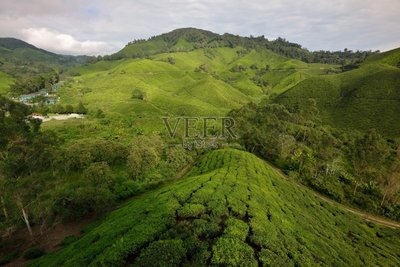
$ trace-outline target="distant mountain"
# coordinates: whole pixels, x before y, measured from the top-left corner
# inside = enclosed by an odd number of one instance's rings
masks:
[[[348,50],[332,52],[328,51],[319,51],[311,52],[300,45],[301,44],[292,43],[282,38],[274,40],[267,40],[264,36],[254,37],[243,37],[227,33],[220,35],[209,31],[193,28],[182,28],[144,40],[135,40],[129,43],[119,52],[109,57],[109,59],[118,59],[126,57],[131,57],[138,58],[166,52],[189,51],[199,48],[234,47],[241,46],[248,49],[258,48],[261,49],[268,49],[280,55],[293,59],[297,59],[309,63],[321,63],[351,65],[356,65],[363,61],[369,55],[373,53],[370,51],[359,51],[355,52]]]
[[[36,47],[19,39],[11,38],[0,38],[0,71],[4,72],[13,77],[19,77],[47,71],[55,69],[59,70],[66,67],[83,63],[87,61],[88,56],[81,56],[59,55]]]

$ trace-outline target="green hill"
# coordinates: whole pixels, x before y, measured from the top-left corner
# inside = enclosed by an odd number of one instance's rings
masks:
[[[331,51],[319,51],[311,52],[299,44],[292,43],[282,38],[278,38],[275,40],[269,40],[263,36],[255,37],[244,37],[226,33],[222,35],[208,31],[194,28],[181,28],[144,40],[135,40],[127,44],[122,50],[117,53],[106,57],[110,59],[127,58],[133,57],[136,58],[141,57],[145,57],[161,53],[181,51],[190,51],[200,48],[207,48],[228,47],[232,48],[240,46],[248,49],[259,48],[268,49],[282,56],[310,63],[347,64],[351,64],[358,63],[364,60],[367,55],[374,54],[370,51],[360,51],[354,52],[350,50],[330,52]]]
[[[307,99],[312,98],[316,99],[318,106],[321,111],[324,122],[343,128],[353,128],[363,130],[375,128],[382,133],[390,137],[394,137],[400,135],[400,125],[397,119],[400,112],[400,70],[399,66],[400,58],[400,49],[396,49],[388,52],[374,55],[367,59],[358,69],[338,74],[326,76],[312,77],[306,79],[295,86],[278,97],[276,101],[292,108],[300,107],[305,104]]]
[[[230,149],[224,149],[211,152],[198,161],[191,171],[182,179],[132,200],[100,221],[86,228],[83,236],[59,250],[32,262],[30,266],[201,266],[209,265],[243,266],[398,266],[400,262],[400,231],[387,229],[366,222],[346,211],[326,203],[307,190],[300,187],[288,180],[266,163],[249,153]]]
[[[88,58],[87,56],[79,56],[59,55],[36,47],[21,40],[13,38],[0,38],[0,70],[14,77],[21,78],[49,71],[53,69],[60,70],[60,69],[72,66],[86,62]]]

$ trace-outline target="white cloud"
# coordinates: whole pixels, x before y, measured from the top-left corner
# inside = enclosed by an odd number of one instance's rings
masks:
[[[109,53],[114,51],[115,47],[105,42],[99,41],[92,41],[88,40],[80,41],[74,38],[73,36],[45,28],[28,28],[21,30],[21,34],[26,42],[30,43],[40,48],[50,51],[62,54],[87,55],[96,55],[102,53]]]

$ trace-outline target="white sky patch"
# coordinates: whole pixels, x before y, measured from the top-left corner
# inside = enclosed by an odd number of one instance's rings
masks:
[[[89,41],[91,40],[80,41],[70,35],[61,33],[56,31],[45,28],[28,28],[21,31],[22,36],[25,41],[43,49],[61,54],[88,55],[96,55],[105,53],[110,52],[115,50],[115,48],[108,44],[104,42],[98,41]]]

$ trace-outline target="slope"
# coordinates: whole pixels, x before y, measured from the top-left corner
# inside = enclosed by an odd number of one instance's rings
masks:
[[[346,211],[333,206],[321,200],[306,189],[298,187],[284,178],[269,165],[249,153],[230,149],[224,149],[211,152],[204,156],[186,176],[180,180],[129,202],[100,221],[87,228],[83,236],[56,252],[43,257],[34,262],[29,266],[118,266],[134,264],[132,266],[202,266],[211,264],[233,266],[351,266],[395,266],[400,264],[400,231],[387,229],[365,222]]]
[[[397,120],[400,110],[400,70],[399,66],[400,58],[400,49],[372,56],[363,63],[360,68],[339,74],[326,76],[312,77],[306,79],[295,86],[278,97],[276,101],[290,107],[302,107],[308,98],[313,98],[317,100],[318,106],[322,113],[323,118],[325,122],[343,128],[353,128],[364,130],[371,128],[375,128],[387,136],[394,137],[400,135],[400,125]]]

